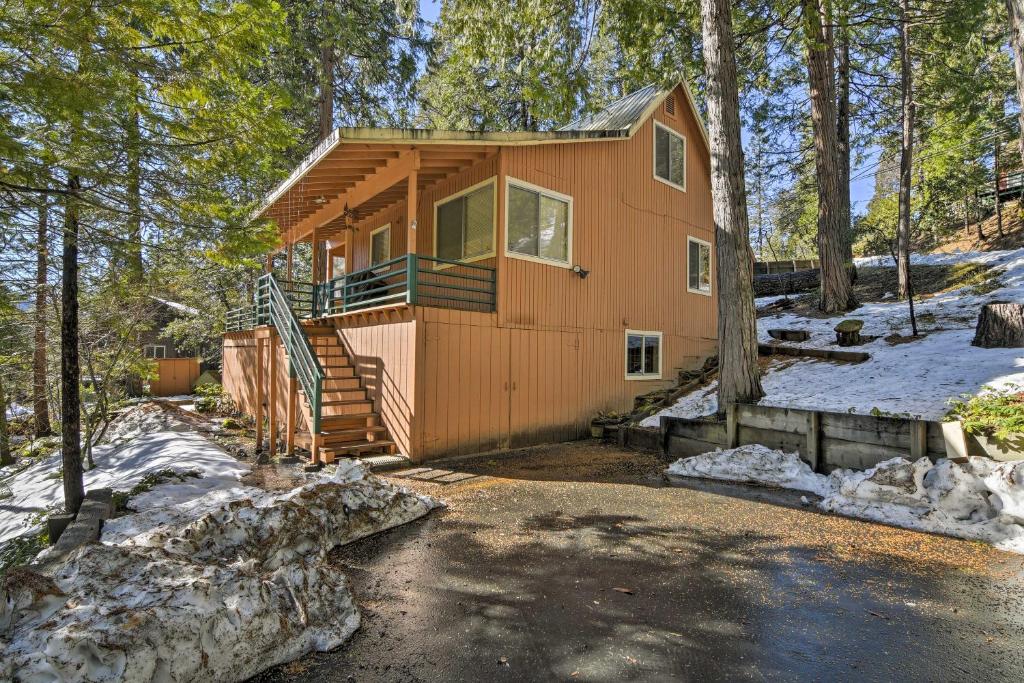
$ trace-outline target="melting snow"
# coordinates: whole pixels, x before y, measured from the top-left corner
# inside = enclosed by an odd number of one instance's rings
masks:
[[[866,304],[848,315],[866,321],[861,334],[880,337],[855,349],[869,352],[872,358],[860,364],[839,364],[809,360],[774,360],[761,381],[767,394],[760,404],[841,412],[870,413],[872,409],[934,420],[946,415],[949,400],[965,393],[974,394],[985,388],[1024,383],[1024,352],[1020,349],[983,349],[970,345],[981,304],[997,300],[1024,301],[1024,249],[1003,251],[913,255],[912,263],[933,265],[975,262],[1006,270],[1000,277],[1002,288],[981,296],[964,287],[914,303],[917,315],[934,314],[934,322],[923,323],[924,339],[891,346],[881,338],[895,332],[910,334],[906,302],[895,300]],[[834,327],[839,318],[808,318],[788,313],[758,319],[759,341],[769,343],[768,328],[806,329],[812,336],[800,346],[836,349]],[[642,421],[643,426],[657,426],[661,415],[692,418],[717,412],[717,383],[712,384],[682,397],[676,404]],[[892,266],[891,257],[873,257],[857,260],[858,265]],[[777,297],[756,300],[760,306]]]
[[[987,542],[1001,549],[1024,554],[1024,461],[999,462],[973,456],[963,465],[943,458],[934,464],[925,457],[914,462],[901,458],[887,460],[866,471],[836,470],[827,476],[814,473],[797,455],[769,449],[761,445],[748,445],[733,449],[717,451],[679,460],[668,467],[667,474],[763,484],[813,492],[823,498],[818,504],[822,510],[907,528]]]

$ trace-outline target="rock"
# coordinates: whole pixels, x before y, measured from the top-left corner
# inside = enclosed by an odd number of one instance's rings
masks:
[[[863,327],[865,321],[857,319],[847,319],[840,322],[834,329],[837,335],[837,345],[844,347],[859,345],[861,341],[860,331]]]
[[[1024,348],[1024,304],[1003,302],[995,302],[983,305],[979,315],[976,330],[976,334],[972,344],[984,348]]]
[[[773,338],[781,341],[800,342],[808,340],[810,336],[809,332],[802,330],[776,329],[769,329],[768,334]]]

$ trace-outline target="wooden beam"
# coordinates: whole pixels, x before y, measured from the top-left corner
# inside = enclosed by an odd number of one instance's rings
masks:
[[[269,447],[269,455],[273,458],[276,454],[278,437],[276,404],[277,400],[277,334],[272,330],[268,342],[269,364],[268,381],[269,385],[268,398],[268,429],[270,442]]]
[[[417,252],[417,194],[418,170],[415,169],[410,172],[407,182],[406,212],[407,224],[407,253],[414,254]]]
[[[264,390],[263,377],[263,368],[264,340],[256,338],[256,352],[257,358],[254,370],[256,374],[256,427],[256,451],[262,451],[263,443]]]
[[[311,233],[314,228],[325,224],[343,215],[346,207],[354,209],[364,202],[404,179],[413,171],[420,168],[420,156],[417,150],[401,153],[397,158],[391,160],[374,175],[342,195],[323,204],[318,210],[295,225],[290,231],[292,240],[300,239]]]
[[[293,267],[294,247],[293,243],[289,242],[286,248],[286,277],[289,281],[292,280],[293,274]]]
[[[311,281],[314,285],[319,282],[318,277],[319,261],[320,251],[318,247],[319,245],[319,226],[315,226],[312,231],[311,267]]]
[[[288,386],[287,418],[286,435],[286,452],[288,456],[294,455],[296,426],[297,404],[297,380],[295,376],[290,376]]]

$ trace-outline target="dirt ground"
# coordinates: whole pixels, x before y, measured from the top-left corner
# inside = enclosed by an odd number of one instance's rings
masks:
[[[794,492],[694,481],[667,481],[659,458],[588,441],[393,473],[392,481],[445,499],[449,508],[417,522],[336,550],[332,558],[349,577],[363,614],[363,625],[350,642],[333,652],[316,654],[265,673],[258,681],[367,681],[878,680],[925,681],[963,679],[1020,681],[1024,673],[1024,559],[983,545],[822,514],[803,506]]]

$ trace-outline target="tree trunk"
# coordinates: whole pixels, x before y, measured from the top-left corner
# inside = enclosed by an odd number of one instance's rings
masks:
[[[63,236],[61,343],[62,351],[61,374],[61,414],[63,481],[66,512],[77,514],[84,496],[83,474],[81,457],[79,384],[80,380],[79,352],[78,287],[78,251],[79,221],[77,199],[80,183],[78,176],[72,175],[68,178]]]
[[[907,298],[910,286],[911,195],[913,140],[915,109],[910,51],[910,31],[907,0],[901,0],[900,29],[899,47],[900,54],[902,128],[898,205],[897,253],[898,257],[898,295]]]
[[[36,258],[36,283],[34,307],[33,391],[34,431],[37,438],[52,434],[52,428],[50,423],[47,384],[47,346],[48,232],[48,200],[43,194],[39,209],[37,227]]]
[[[14,460],[11,452],[6,414],[8,405],[4,388],[2,371],[0,374],[0,467],[13,464]]]
[[[332,134],[334,125],[333,117],[335,100],[334,94],[335,48],[329,37],[327,9],[325,4],[322,18],[324,35],[320,48],[319,120],[319,140],[324,140]]]
[[[136,284],[142,282],[144,271],[142,252],[142,212],[141,183],[142,175],[140,116],[136,112],[129,121],[127,154],[128,160],[127,189],[129,213],[125,249],[125,263],[127,272],[131,281]]]
[[[999,184],[1000,170],[1000,154],[1001,140],[997,137],[995,141],[994,154],[994,196],[997,220],[997,231],[1000,237],[1004,237],[1002,207]]]
[[[855,273],[853,265],[853,243],[852,214],[850,192],[851,163],[850,132],[850,42],[848,22],[848,10],[843,2],[840,2],[839,15],[837,59],[837,120],[839,187],[839,206],[840,222],[844,231],[844,256],[851,272],[851,276],[855,281]]]
[[[733,402],[755,402],[764,396],[759,376],[756,323],[753,296],[753,268],[746,201],[738,91],[730,5],[729,0],[701,0],[704,62],[708,80],[707,90],[708,126],[711,148],[711,178],[716,239],[716,262],[718,314],[719,381],[718,396],[720,411]]]
[[[983,305],[979,316],[976,329],[976,335],[971,344],[984,348],[1024,348],[1024,304],[1016,303],[996,303]]]
[[[831,51],[826,40],[817,0],[801,0],[806,43],[811,110],[815,148],[815,167],[818,192],[817,242],[821,267],[821,295],[819,306],[822,311],[832,313],[848,310],[856,306],[845,257],[845,233],[840,212],[842,206],[839,165],[839,147],[836,102]]]
[[[1023,166],[1024,164],[1024,0],[1005,0],[1009,14],[1010,34],[1010,45],[1014,58],[1014,62],[1017,92],[1018,96],[1020,133],[1019,147]]]

